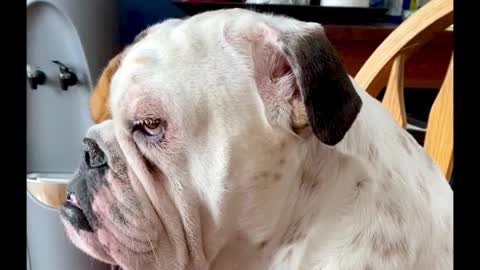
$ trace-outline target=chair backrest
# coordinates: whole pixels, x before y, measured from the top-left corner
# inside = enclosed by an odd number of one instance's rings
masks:
[[[432,0],[414,13],[394,30],[380,45],[367,60],[355,77],[356,81],[375,98],[386,85],[386,90],[382,102],[399,124],[406,129],[407,121],[404,99],[404,68],[406,59],[414,52],[433,38],[438,33],[453,25],[453,0]],[[442,85],[433,104],[429,114],[424,144],[424,148],[439,165],[448,180],[450,179],[453,167],[453,53]]]

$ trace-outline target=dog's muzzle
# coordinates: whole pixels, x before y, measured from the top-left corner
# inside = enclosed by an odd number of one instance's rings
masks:
[[[97,226],[98,221],[92,209],[92,204],[96,191],[102,186],[109,186],[105,180],[105,175],[108,168],[107,158],[105,154],[94,140],[86,137],[83,141],[84,149],[83,153],[84,157],[82,162],[78,171],[67,187],[67,198],[60,210],[61,215],[76,229],[93,232]]]

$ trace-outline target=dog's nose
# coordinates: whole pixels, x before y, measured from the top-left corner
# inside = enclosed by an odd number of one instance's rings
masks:
[[[85,150],[84,155],[86,164],[91,168],[97,168],[102,166],[107,165],[107,159],[105,154],[94,140],[90,138],[85,138],[83,139],[84,149]]]

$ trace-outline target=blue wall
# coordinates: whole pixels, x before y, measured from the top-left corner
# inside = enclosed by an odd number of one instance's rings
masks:
[[[131,42],[137,34],[148,26],[168,18],[176,18],[183,17],[186,15],[172,3],[172,0],[118,0],[119,7],[120,37],[120,44],[122,47]]]

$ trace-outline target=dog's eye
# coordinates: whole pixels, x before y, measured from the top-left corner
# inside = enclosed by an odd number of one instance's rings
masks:
[[[136,123],[136,129],[141,131],[144,135],[154,137],[161,137],[164,135],[166,126],[165,122],[159,119],[147,119]]]
[[[162,128],[160,124],[160,120],[156,120],[147,120],[143,125],[143,129],[144,129],[146,134],[153,136],[156,136],[160,134],[163,128]]]

